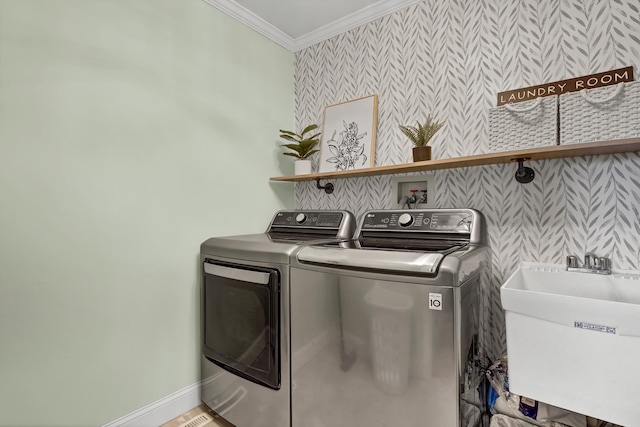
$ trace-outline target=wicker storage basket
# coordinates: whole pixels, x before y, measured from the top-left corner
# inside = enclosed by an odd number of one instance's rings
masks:
[[[636,137],[640,136],[640,82],[629,82],[616,85],[564,94],[560,96],[560,144],[569,144]]]
[[[515,104],[509,104],[489,109],[489,152],[495,152],[516,150],[554,145],[558,145],[558,96],[550,96]]]

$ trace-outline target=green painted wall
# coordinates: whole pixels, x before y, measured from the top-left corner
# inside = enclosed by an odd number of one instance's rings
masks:
[[[269,176],[293,173],[292,162],[280,154],[277,129],[293,127],[293,54],[199,0],[0,0],[0,426],[86,426],[103,424],[199,381],[198,245],[209,236],[263,231],[276,209],[293,206],[293,185],[268,183]]]

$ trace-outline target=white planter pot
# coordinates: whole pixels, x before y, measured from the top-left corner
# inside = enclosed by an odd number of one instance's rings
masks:
[[[295,175],[311,174],[311,172],[312,164],[310,160],[296,160],[294,164]]]

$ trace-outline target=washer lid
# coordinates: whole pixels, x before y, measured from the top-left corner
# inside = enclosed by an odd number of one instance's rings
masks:
[[[446,254],[439,252],[409,251],[395,250],[345,248],[328,246],[306,246],[297,255],[298,261],[302,263],[360,269],[375,271],[390,271],[405,274],[436,275],[439,267]]]

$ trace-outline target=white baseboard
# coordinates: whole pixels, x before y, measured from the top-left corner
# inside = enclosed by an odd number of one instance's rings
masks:
[[[200,381],[173,393],[161,399],[144,406],[131,413],[102,426],[103,427],[157,427],[200,405]]]

